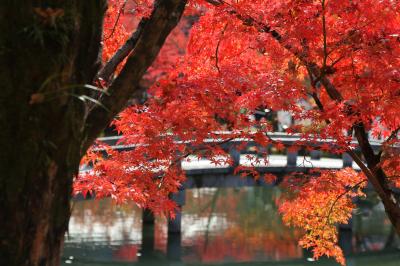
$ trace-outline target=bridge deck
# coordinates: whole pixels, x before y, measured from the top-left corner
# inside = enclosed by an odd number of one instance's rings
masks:
[[[252,160],[248,158],[246,154],[241,154],[239,164],[243,166],[252,166],[256,167],[259,171],[263,172],[271,170],[289,167],[301,169],[304,168],[311,168],[334,169],[340,169],[344,167],[343,159],[329,158],[312,159],[310,156],[297,156],[295,165],[288,165],[287,155],[272,155],[268,156],[268,163],[265,164],[264,162],[256,163]],[[214,165],[211,161],[204,159],[199,159],[192,157],[190,162],[186,161],[181,162],[182,167],[189,175],[198,172],[202,174],[215,172],[222,172],[217,170],[228,169],[232,168],[228,165]],[[360,170],[359,166],[353,162],[352,167],[356,170]]]

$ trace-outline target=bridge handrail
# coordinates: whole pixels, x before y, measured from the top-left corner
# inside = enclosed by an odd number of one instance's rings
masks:
[[[303,140],[306,141],[308,140],[304,138],[303,139],[301,134],[297,133],[294,134],[290,134],[282,132],[271,132],[267,134],[272,140],[281,142],[285,144],[294,144],[294,142]],[[107,137],[101,137],[96,140],[106,143],[111,146],[112,149],[120,150],[123,149],[130,149],[134,148],[138,146],[142,146],[145,144],[116,144],[124,137],[120,136],[111,136]],[[325,139],[319,138],[315,138],[310,145],[316,145],[325,143],[332,144],[336,143],[335,139],[329,138]],[[378,150],[382,146],[383,140],[369,139],[370,144],[374,150]],[[255,144],[253,139],[240,138],[236,138],[229,141],[229,143],[233,143],[248,142],[248,144]],[[204,143],[216,143],[224,141],[224,139],[209,138],[204,140]],[[226,136],[233,134],[228,131],[223,131],[221,132],[216,132],[217,135]],[[356,139],[353,139],[350,144],[359,146]],[[185,143],[189,144],[191,141],[178,141],[177,139],[176,144]]]

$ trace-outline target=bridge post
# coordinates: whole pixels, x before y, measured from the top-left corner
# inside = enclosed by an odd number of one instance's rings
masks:
[[[352,167],[353,160],[351,156],[347,153],[343,153],[342,156],[343,164],[343,168],[348,167]]]
[[[142,213],[142,239],[141,248],[140,253],[141,251],[141,257],[138,259],[141,261],[145,261],[154,256],[154,252],[155,236],[154,227],[155,219],[154,215],[150,210],[146,209],[144,209]]]
[[[310,152],[310,156],[312,160],[320,160],[322,153],[320,150],[313,150]]]
[[[175,219],[168,219],[168,235],[173,234],[180,234],[181,232],[181,219],[182,213],[181,208],[184,206],[185,202],[185,189],[181,188],[178,192],[170,195],[170,198],[178,205],[179,209],[175,214]]]
[[[353,229],[352,231],[353,221],[352,223],[353,218],[350,218],[348,224],[342,224],[338,225],[338,244],[341,248],[342,249],[345,256],[346,256],[350,255],[353,251],[352,236],[353,238]]]
[[[287,167],[296,167],[297,165],[297,159],[298,151],[296,150],[289,150],[288,148],[287,153]]]
[[[240,151],[238,151],[234,146],[229,149],[229,154],[233,162],[233,163],[232,167],[235,168],[238,166],[239,166],[240,162]]]
[[[168,218],[168,226],[167,247],[167,256],[169,260],[176,261],[181,261],[181,238],[182,208],[185,203],[185,190],[182,186],[178,192],[170,195],[170,198],[178,205],[179,209],[175,214],[175,219]]]
[[[143,225],[147,224],[152,225],[154,225],[155,221],[154,213],[152,212],[148,209],[143,209],[142,216],[142,221]]]
[[[176,233],[174,234],[168,234],[167,243],[167,258],[171,261],[175,261],[173,262],[179,261],[181,260],[182,250],[181,238],[181,234],[180,233]]]

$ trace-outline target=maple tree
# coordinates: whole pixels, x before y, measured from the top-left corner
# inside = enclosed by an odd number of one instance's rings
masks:
[[[400,122],[396,111],[400,100],[399,85],[399,5],[397,0],[365,0],[344,2],[339,0],[256,0],[252,1],[194,0],[142,0],[130,1],[110,0],[106,11],[105,0],[54,2],[48,1],[7,2],[0,7],[0,24],[2,35],[0,42],[0,76],[2,83],[0,119],[2,125],[0,201],[0,263],[6,265],[58,265],[61,244],[70,214],[69,205],[73,178],[78,171],[81,158],[100,133],[140,89],[143,76],[158,54],[168,35],[177,24],[185,8],[188,24],[193,16],[197,21],[187,37],[187,24],[183,23],[174,34],[178,41],[168,40],[154,68],[148,72],[146,85],[156,81],[148,91],[150,98],[145,104],[132,106],[120,114],[114,124],[124,135],[122,143],[136,145],[134,150],[121,153],[110,151],[110,160],[102,160],[95,164],[94,174],[78,177],[75,181],[76,192],[94,190],[97,196],[112,196],[120,201],[135,200],[140,206],[150,208],[156,212],[173,211],[175,207],[168,197],[186,179],[178,163],[191,154],[207,158],[217,164],[233,162],[218,144],[235,138],[252,139],[262,146],[273,145],[280,149],[287,149],[283,143],[277,143],[267,136],[272,126],[266,121],[251,121],[248,116],[261,106],[291,112],[296,121],[311,121],[308,125],[298,123],[287,130],[301,134],[302,138],[292,149],[311,146],[335,153],[349,153],[378,193],[396,230],[400,233],[400,208],[392,187],[398,185],[398,134]],[[317,254],[333,255],[342,263],[343,258],[336,248],[332,234],[335,222],[343,222],[351,210],[349,198],[361,194],[356,191],[364,182],[355,183],[344,177],[362,178],[348,170],[318,174],[329,184],[343,178],[340,188],[325,191],[326,202],[315,202],[318,193],[304,195],[301,191],[290,202],[295,205],[299,197],[321,205],[309,211],[325,214],[333,203],[329,233],[325,241],[317,241],[312,230],[303,244],[313,246]],[[281,205],[288,221],[304,227],[304,221],[295,220],[303,214],[289,205]],[[367,131],[385,138],[380,152],[375,154],[367,137]],[[315,138],[334,140],[335,145],[315,146]],[[353,133],[362,153],[356,152],[350,141]],[[320,189],[310,177],[304,188]],[[254,159],[254,165],[262,158],[268,162],[268,155],[261,152],[260,157]],[[319,229],[318,220],[309,220]],[[101,50],[105,62],[99,62]],[[89,156],[89,160],[98,160],[98,156]]]
[[[337,0],[272,1],[268,0],[245,1],[211,0],[207,1],[191,0],[186,11],[188,17],[194,14],[199,18],[191,30],[185,53],[173,53],[174,47],[165,48],[162,53],[175,54],[153,66],[162,69],[163,75],[154,77],[156,81],[148,90],[149,98],[144,105],[134,105],[121,112],[113,123],[123,136],[121,143],[135,146],[132,150],[119,153],[110,150],[108,160],[98,160],[96,153],[88,158],[94,162],[93,172],[77,177],[75,184],[76,193],[94,191],[98,197],[111,196],[118,201],[134,200],[139,206],[172,214],[176,206],[167,195],[176,192],[186,178],[179,161],[195,156],[208,159],[217,165],[234,163],[227,152],[217,144],[239,138],[253,140],[261,146],[272,145],[279,149],[318,149],[338,154],[347,152],[361,169],[361,175],[349,169],[337,171],[316,171],[299,179],[288,177],[292,196],[282,201],[281,210],[286,222],[303,228],[306,233],[300,244],[313,250],[316,258],[322,255],[334,256],[341,265],[345,263],[342,252],[337,245],[337,224],[347,222],[354,207],[352,199],[363,195],[362,189],[368,180],[376,190],[396,231],[400,234],[400,206],[394,189],[399,183],[399,134],[400,120],[397,113],[400,100],[399,45],[400,5],[394,0],[341,1]],[[290,112],[297,123],[288,128],[287,133],[299,133],[302,139],[290,148],[268,137],[273,125],[268,120],[254,121],[248,117],[261,106],[274,110],[284,110]],[[375,153],[368,138],[368,132],[383,139],[380,151]],[[254,166],[261,161],[268,162],[268,154],[260,150],[258,156],[250,158]],[[235,171],[258,175],[256,171],[239,166]],[[331,144],[318,145],[317,139],[331,140]],[[358,145],[350,143],[354,136]],[[117,62],[123,64],[121,56]],[[120,49],[114,56],[120,55]]]

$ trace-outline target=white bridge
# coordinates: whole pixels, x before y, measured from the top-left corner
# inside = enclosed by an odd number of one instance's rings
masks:
[[[309,144],[312,148],[313,146],[317,149],[310,151],[303,150],[295,151],[290,151],[278,154],[269,154],[265,163],[262,158],[256,163],[254,159],[258,156],[254,153],[255,148],[264,150],[267,154],[272,145],[265,147],[261,147],[252,140],[238,138],[218,144],[219,140],[207,139],[203,142],[210,143],[215,143],[221,146],[230,155],[234,166],[253,166],[259,173],[273,173],[280,175],[292,172],[305,172],[312,168],[329,169],[340,169],[346,167],[351,167],[358,171],[361,169],[346,152],[340,156],[336,155],[323,154],[318,147],[323,144],[335,145],[335,140],[326,139],[316,139]],[[210,160],[204,159],[199,159],[195,156],[189,156],[181,162],[181,167],[186,173],[188,180],[185,185],[185,189],[197,186],[206,187],[221,187],[252,186],[255,182],[253,178],[243,178],[233,175],[233,167],[227,164],[223,165],[215,165]],[[272,133],[267,134],[274,141],[282,143],[289,147],[297,143],[302,140],[300,134]],[[112,149],[122,151],[134,149],[136,145],[123,145],[117,144],[121,137],[117,136],[100,138],[98,140],[111,146]],[[370,144],[377,153],[380,149],[383,141],[370,139]],[[242,142],[246,142],[245,148],[238,150],[237,148]],[[354,139],[351,143],[357,147],[357,143]]]

